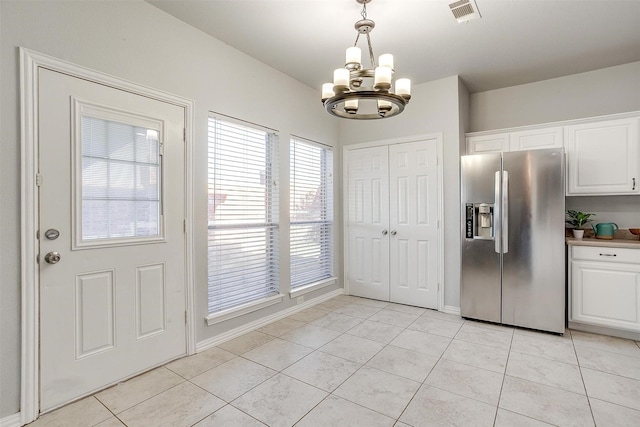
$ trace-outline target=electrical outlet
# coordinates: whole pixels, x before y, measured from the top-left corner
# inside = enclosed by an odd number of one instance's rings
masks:
[[[304,302],[304,296],[301,296],[297,297],[297,304],[300,304]]]

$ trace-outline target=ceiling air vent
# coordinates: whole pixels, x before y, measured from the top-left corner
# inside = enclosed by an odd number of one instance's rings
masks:
[[[474,0],[460,0],[449,4],[449,6],[455,18],[457,19],[458,23],[465,22],[473,19],[477,19],[481,17],[477,5]]]

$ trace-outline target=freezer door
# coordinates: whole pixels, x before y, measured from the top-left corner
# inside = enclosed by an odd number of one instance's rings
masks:
[[[470,318],[494,322],[501,322],[501,290],[500,255],[496,249],[495,239],[481,239],[467,238],[466,225],[467,205],[485,203],[494,205],[494,220],[499,214],[499,194],[496,194],[496,184],[495,180],[501,169],[501,154],[492,154],[461,156],[461,309],[461,316]],[[495,221],[495,228],[499,230],[499,221]]]
[[[507,217],[504,221],[505,244],[508,248],[503,255],[502,292],[502,323],[564,334],[565,320],[565,239],[564,214],[565,210],[564,187],[564,164],[562,148],[504,153],[503,158],[504,176],[508,176],[503,186],[507,191],[504,198],[505,205],[504,212]]]

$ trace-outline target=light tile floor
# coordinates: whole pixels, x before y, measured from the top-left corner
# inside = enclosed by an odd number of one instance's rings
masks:
[[[576,426],[640,426],[640,342],[568,330],[563,337],[520,329],[481,323],[434,311],[348,296],[339,296],[196,355],[178,360],[43,416],[29,426],[99,427],[262,426],[364,426]]]

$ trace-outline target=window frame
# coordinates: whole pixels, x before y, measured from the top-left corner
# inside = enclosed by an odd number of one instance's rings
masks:
[[[264,227],[265,251],[265,258],[268,262],[265,268],[264,281],[265,289],[263,294],[257,298],[237,299],[234,305],[224,304],[217,309],[212,302],[214,292],[230,293],[229,289],[241,289],[246,279],[233,278],[226,290],[224,286],[216,290],[211,278],[212,260],[210,253],[213,246],[208,242],[207,267],[208,272],[207,289],[208,300],[206,322],[211,325],[258,310],[283,301],[283,296],[280,292],[279,268],[280,264],[279,242],[280,236],[279,207],[279,167],[278,160],[279,140],[278,131],[219,114],[210,113],[208,117],[208,153],[207,186],[209,196],[213,190],[215,204],[216,196],[216,175],[211,175],[216,162],[224,162],[224,156],[218,153],[220,141],[229,141],[228,136],[216,141],[216,126],[228,126],[227,133],[233,129],[244,129],[248,132],[264,132],[264,164],[264,171],[255,163],[257,169],[249,169],[250,173],[259,173],[268,192],[264,200],[264,221],[249,222],[239,214],[237,223],[233,224],[233,216],[229,214],[218,220],[223,224],[212,224],[215,220],[211,215],[210,200],[207,204],[207,231],[208,239],[214,230],[232,231],[237,229],[237,239],[241,239],[247,231]],[[234,259],[242,259],[247,257],[238,253]],[[248,289],[260,291],[260,285]],[[232,168],[231,163],[226,159],[228,169]],[[257,159],[248,155],[244,160]],[[231,170],[223,170],[222,173],[231,174]],[[249,188],[248,186],[241,186],[238,191]],[[243,139],[239,138],[237,142],[241,146]],[[228,156],[234,148],[230,146]],[[234,237],[225,237],[225,239],[234,239]],[[258,261],[251,265],[259,265]],[[219,277],[223,277],[225,273],[221,273]],[[248,143],[248,136],[244,143]],[[224,242],[220,247],[224,247]]]

